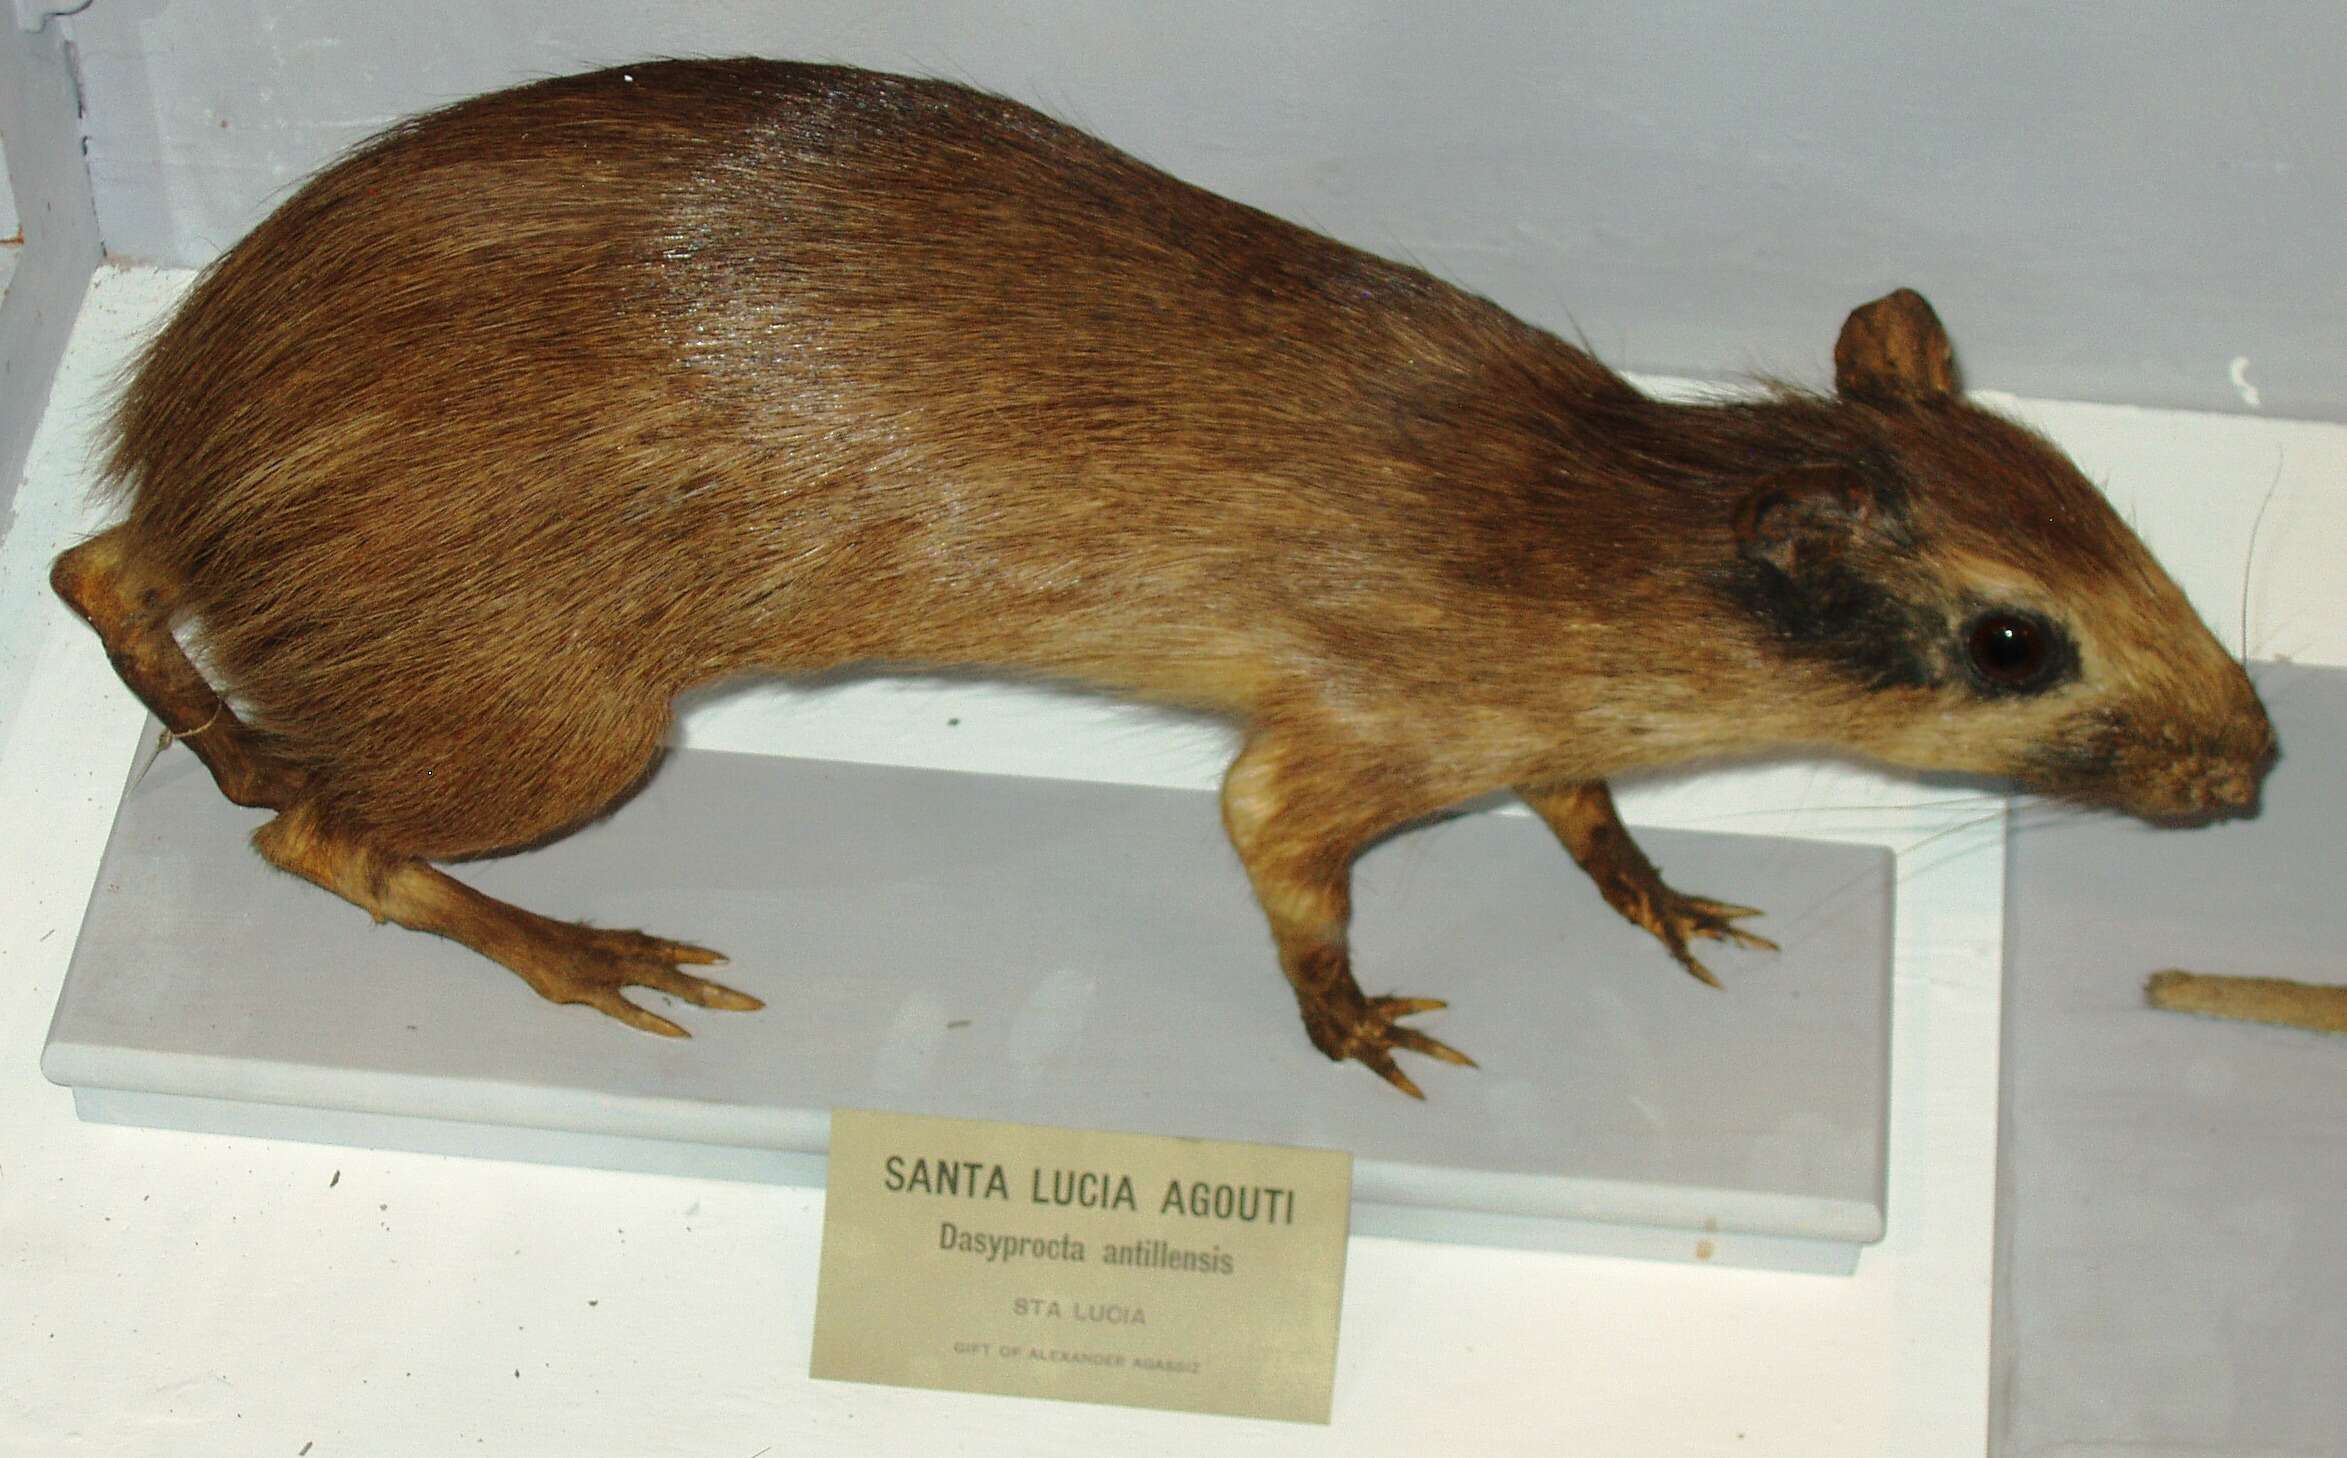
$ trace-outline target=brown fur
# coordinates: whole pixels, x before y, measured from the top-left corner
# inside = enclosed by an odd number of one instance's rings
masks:
[[[976,665],[1226,713],[1247,727],[1225,808],[1317,1044],[1402,1079],[1386,1050],[1449,1051],[1391,1023],[1424,1002],[1362,999],[1343,950],[1349,863],[1365,841],[1491,787],[1523,786],[1616,902],[1688,962],[1687,936],[1733,936],[1738,909],[1669,892],[1620,831],[1601,781],[1637,769],[1787,746],[1828,746],[1910,765],[2004,773],[2162,816],[2247,804],[2271,745],[2249,684],[2098,495],[2050,445],[1957,399],[1945,337],[1919,297],[1901,293],[1854,315],[1836,360],[1844,393],[1693,407],[1652,402],[1587,355],[1444,283],[1180,183],[1022,107],[942,83],[744,60],[642,65],[485,96],[398,127],[313,181],[209,271],[145,358],[124,402],[110,470],[129,495],[125,524],[59,563],[59,584],[94,623],[174,729],[210,700],[223,759],[260,765],[271,858],[385,914],[528,963],[522,913],[448,902],[424,862],[526,845],[596,815],[650,770],[680,690],[726,675],[872,665]],[[2030,695],[1986,693],[1962,663],[1965,615],[2000,603],[2044,613],[2076,654],[2076,680]],[[213,699],[155,632],[190,617],[243,719]],[[625,969],[568,984],[531,964],[533,986],[612,1010]]]

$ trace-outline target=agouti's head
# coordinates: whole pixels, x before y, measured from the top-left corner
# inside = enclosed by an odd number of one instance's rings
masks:
[[[2248,678],[2143,545],[2065,455],[2031,431],[1961,400],[1946,333],[1922,296],[1903,290],[1853,312],[1836,347],[1836,411],[1855,415],[1857,452],[1780,470],[1744,494],[1736,516],[1733,590],[1780,650],[1853,689],[1833,738],[1851,748],[1909,767],[2007,776],[2034,790],[2159,820],[2195,820],[2250,809],[2275,750],[2270,722]]]

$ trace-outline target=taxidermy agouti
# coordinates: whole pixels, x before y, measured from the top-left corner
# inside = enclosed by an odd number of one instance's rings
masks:
[[[496,92],[396,126],[314,179],[208,270],[136,369],[108,460],[127,518],[57,561],[55,585],[95,627],[126,681],[239,802],[279,812],[254,838],[266,859],[398,924],[455,938],[514,970],[537,991],[663,1034],[682,1030],[622,995],[633,984],[726,1010],[760,1003],[680,969],[718,959],[695,946],[550,920],[475,892],[431,864],[530,845],[596,816],[652,770],[680,690],[727,676],[864,666],[986,668],[1225,714],[1244,727],[1222,808],[1315,1046],[1415,1092],[1394,1051],[1467,1060],[1399,1020],[1439,1002],[1362,994],[1347,955],[1349,866],[1366,841],[1501,785],[1519,790],[1614,904],[1700,977],[1694,940],[1754,942],[1740,908],[1666,887],[1617,820],[1605,781],[1624,772],[1768,750],[1822,747],[1905,766],[1985,773],[2154,818],[2198,818],[2251,805],[2272,745],[2251,683],[2105,501],[2048,442],[1960,398],[1947,339],[1923,298],[1903,290],[1851,314],[1835,350],[1836,390],[1696,405],[1653,401],[1585,353],[1450,285],[1177,181],[1026,107],[943,82],[748,60],[646,64]],[[172,636],[183,622],[201,639],[200,672]]]

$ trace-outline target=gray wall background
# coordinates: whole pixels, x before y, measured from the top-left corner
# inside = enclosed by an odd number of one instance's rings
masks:
[[[1710,376],[1764,368],[1816,379],[1845,310],[1899,283],[1930,293],[1957,337],[1970,384],[2050,397],[2347,420],[2347,106],[2339,102],[2347,7],[2334,0],[2027,5],[1981,0],[1913,4],[1541,3],[1442,6],[1418,0],[1194,0],[1177,6],[1041,0],[799,0],[795,3],[453,3],[449,0],[99,0],[68,20],[88,104],[89,159],[108,249],[161,262],[198,263],[233,241],[295,180],[393,116],[515,80],[659,54],[765,53],[956,76],[1039,105],[1193,181],[1432,268],[1632,368]]]
[[[0,245],[0,423],[0,532],[12,522],[15,497],[36,429],[46,407],[55,370],[66,349],[90,273],[102,252],[82,150],[68,50],[55,23],[30,31],[0,19],[0,157],[8,177],[6,211],[0,214],[0,237],[22,233],[22,242]]]

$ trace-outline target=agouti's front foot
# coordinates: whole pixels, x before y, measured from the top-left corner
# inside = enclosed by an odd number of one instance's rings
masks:
[[[1779,950],[1776,943],[1733,925],[1736,920],[1763,914],[1755,909],[1683,894],[1656,880],[1649,888],[1642,888],[1626,905],[1617,901],[1627,918],[1654,934],[1689,973],[1709,986],[1720,987],[1718,980],[1688,949],[1692,939],[1720,940],[1759,950]]]
[[[1362,995],[1348,968],[1308,992],[1299,986],[1299,1005],[1308,1035],[1315,1046],[1333,1061],[1357,1060],[1412,1098],[1424,1099],[1423,1090],[1396,1065],[1393,1053],[1405,1049],[1460,1066],[1476,1067],[1474,1059],[1415,1029],[1400,1025],[1396,1019],[1447,1007],[1440,999]]]

